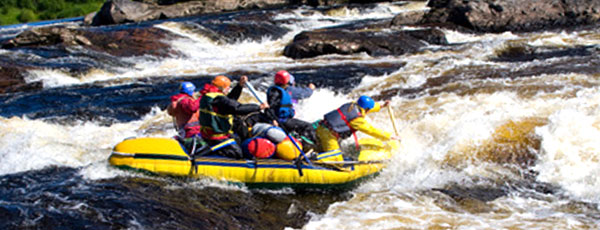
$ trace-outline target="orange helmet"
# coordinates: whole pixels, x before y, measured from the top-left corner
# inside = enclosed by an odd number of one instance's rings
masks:
[[[291,75],[288,71],[284,70],[280,70],[275,74],[274,83],[278,85],[284,85],[290,82]]]
[[[223,75],[218,75],[220,76],[217,76],[213,79],[212,84],[220,88],[224,89],[230,86],[231,82],[229,78]]]

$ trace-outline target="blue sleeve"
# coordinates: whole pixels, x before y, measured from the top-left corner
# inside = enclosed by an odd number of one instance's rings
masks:
[[[296,99],[297,100],[307,98],[311,96],[313,92],[313,90],[307,87],[299,87],[293,86],[289,86],[285,89],[291,94],[292,99]]]

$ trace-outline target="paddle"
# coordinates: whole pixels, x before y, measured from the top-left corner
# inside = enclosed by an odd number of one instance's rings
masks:
[[[299,146],[298,144],[292,136],[287,131],[284,127],[280,126],[290,140],[299,151],[304,159],[312,166],[312,163]],[[264,103],[259,97],[254,88],[249,82],[246,82],[246,85],[251,92],[258,101],[262,104]],[[298,161],[296,165],[298,166],[300,176],[303,176],[303,174],[301,170],[300,161]]]
[[[392,108],[388,104],[388,113],[394,129],[396,136],[399,136],[399,134],[395,120],[395,119]]]

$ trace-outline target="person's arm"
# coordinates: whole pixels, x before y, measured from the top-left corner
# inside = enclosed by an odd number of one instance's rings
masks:
[[[229,98],[237,101],[240,97],[243,89],[243,86],[241,84],[237,84],[228,94],[227,97]]]
[[[222,96],[217,96],[211,104],[216,107],[221,114],[244,115],[261,110],[260,106],[256,104],[242,104],[230,98]]]
[[[227,97],[229,98],[237,101],[240,98],[243,88],[248,80],[248,77],[244,75],[245,76],[241,76],[239,81],[237,85],[228,93]]]
[[[350,126],[354,129],[360,131],[369,135],[385,141],[387,141],[391,139],[391,133],[384,131],[374,127],[363,117],[358,117],[351,121],[350,122]]]
[[[289,86],[289,87],[285,89],[289,92],[290,92],[292,99],[296,99],[297,100],[306,98],[310,97],[313,93],[313,91],[312,89],[307,87],[303,87]]]
[[[278,90],[272,89],[274,90],[268,90],[267,93],[267,103],[270,107],[266,113],[272,115],[277,114],[276,111],[279,110],[279,109],[281,105],[281,100],[282,96],[280,91]]]

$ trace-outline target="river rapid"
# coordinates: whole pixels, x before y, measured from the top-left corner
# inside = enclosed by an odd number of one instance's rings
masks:
[[[49,54],[29,52],[25,49],[0,50],[0,58],[32,61],[46,67],[27,72],[27,81],[43,83],[43,90],[2,94],[0,100],[0,229],[391,229],[600,229],[600,26],[524,33],[474,34],[441,28],[450,44],[446,46],[431,45],[417,52],[400,56],[330,55],[294,60],[282,55],[283,48],[301,31],[339,25],[367,19],[390,19],[399,13],[427,9],[423,1],[404,4],[381,3],[376,5],[321,10],[303,7],[273,10],[259,10],[143,23],[176,36],[166,41],[174,52],[165,58],[145,56],[124,58],[100,64],[81,57],[57,58]],[[107,160],[113,146],[129,136],[169,137],[176,134],[165,108],[182,80],[189,80],[200,86],[221,73],[236,79],[247,74],[263,98],[274,73],[281,69],[288,69],[300,84],[315,83],[318,87],[313,96],[299,103],[297,117],[313,122],[332,109],[363,94],[390,100],[402,145],[382,174],[349,191],[337,192],[324,191],[254,190],[209,179],[187,179],[155,176],[112,168]],[[240,27],[263,28],[232,39],[215,40],[201,31],[208,21],[226,22]],[[278,28],[265,28],[231,19],[244,15],[260,16],[277,23]],[[387,112],[368,115],[374,126],[394,132]],[[20,31],[39,25],[0,27],[2,39],[13,37]],[[241,102],[256,103],[245,89]],[[91,69],[84,72],[68,70],[83,64]],[[342,143],[349,148],[354,145],[351,138]]]

